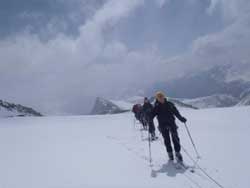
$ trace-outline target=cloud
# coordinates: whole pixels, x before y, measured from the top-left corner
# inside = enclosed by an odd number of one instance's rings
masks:
[[[190,48],[186,52],[170,58],[164,59],[162,65],[161,64],[162,69],[158,71],[159,82],[180,78],[184,76],[192,75],[218,66],[226,65],[231,67],[226,78],[228,82],[239,79],[243,80],[250,81],[250,57],[249,53],[250,45],[250,16],[249,11],[250,5],[248,1],[244,0],[239,1],[235,0],[226,1],[220,0],[212,0],[209,7],[211,15],[216,11],[214,10],[220,8],[220,12],[223,12],[224,27],[219,31],[197,37],[190,45]],[[235,8],[231,8],[234,4]],[[241,8],[244,4],[245,8]]]
[[[152,79],[151,75],[153,68],[151,63],[156,61],[160,58],[153,50],[149,49],[145,51],[136,50],[132,51],[128,49],[126,45],[117,40],[105,41],[105,32],[107,32],[130,13],[143,4],[142,0],[132,1],[125,1],[109,0],[101,9],[97,10],[95,14],[83,25],[79,29],[79,36],[74,39],[63,34],[59,34],[53,39],[46,42],[40,40],[40,36],[27,32],[13,38],[0,41],[0,58],[2,62],[0,65],[0,78],[1,86],[5,88],[2,94],[4,98],[26,104],[34,104],[35,107],[43,112],[56,113],[69,113],[68,106],[82,101],[82,104],[86,104],[90,98],[97,96],[115,96],[120,95],[125,92],[130,87],[142,85],[145,79]],[[90,109],[78,103],[77,109],[85,113]]]
[[[199,37],[195,40],[193,42],[189,51],[185,55],[181,55],[177,57],[173,60],[165,61],[169,63],[173,62],[175,70],[180,69],[183,75],[192,74],[200,71],[209,69],[218,66],[227,65],[231,67],[232,72],[228,72],[227,79],[229,81],[240,79],[250,81],[250,77],[249,73],[250,67],[250,57],[249,53],[250,45],[250,15],[248,11],[239,10],[242,4],[243,6],[243,1],[226,1],[230,4],[231,3],[236,6],[233,12],[230,8],[228,8],[232,6],[225,4],[223,10],[227,9],[229,18],[236,18],[231,23],[226,26],[222,31],[214,33]],[[243,9],[248,10],[250,6],[248,2],[244,1],[246,7]],[[219,0],[215,2],[218,3]],[[236,13],[237,11],[237,17],[235,13]],[[236,9],[237,6],[239,9]],[[232,11],[231,13],[228,12]]]
[[[0,10],[1,14],[0,21],[1,26],[0,29],[0,39],[7,37],[14,36],[20,32],[28,29],[33,34],[38,34],[41,39],[46,40],[52,39],[59,33],[65,33],[63,34],[74,36],[78,34],[77,31],[79,26],[85,23],[88,18],[94,14],[96,10],[103,6],[105,0],[76,0],[72,1],[58,0],[46,0],[40,1],[26,0],[22,2],[15,0],[9,1],[0,1]]]
[[[170,1],[171,0],[155,0],[159,7],[161,7],[165,5],[166,3]]]
[[[248,10],[250,10],[250,5],[249,1],[243,0],[238,1],[234,0],[226,1],[221,0],[222,6],[224,6],[223,9],[227,12],[228,18],[235,18],[236,20],[232,23],[228,25],[220,32],[215,33],[204,36],[199,38],[193,42],[192,49],[192,54],[198,56],[205,58],[214,59],[218,58],[221,62],[219,63],[226,62],[226,58],[236,61],[241,59],[245,57],[247,48],[250,48],[250,43],[248,42],[250,38],[250,15]],[[218,4],[220,0],[216,0]]]
[[[214,11],[219,8],[222,12],[225,20],[229,22],[231,22],[241,18],[244,14],[250,11],[250,2],[247,0],[210,0],[210,8],[209,6],[208,11],[210,14]]]

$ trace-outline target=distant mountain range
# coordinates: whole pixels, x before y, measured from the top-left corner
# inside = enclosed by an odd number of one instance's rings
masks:
[[[142,104],[144,99],[144,97],[136,96],[134,97],[132,97],[123,101],[121,100],[110,100],[98,97],[96,100],[95,104],[90,114],[92,115],[96,115],[113,114],[122,113],[126,112],[131,111],[134,104]],[[194,109],[199,109],[189,104],[187,104],[177,99],[168,99],[172,102],[175,103],[178,107]],[[150,101],[153,102],[153,97],[152,98],[151,96]]]
[[[229,63],[218,65],[206,70],[196,72],[182,77],[174,80],[163,82],[158,82],[154,84],[148,89],[145,92],[146,95],[152,95],[155,91],[160,90],[165,92],[168,97],[176,98],[186,104],[189,104],[195,107],[200,108],[224,107],[239,106],[246,105],[250,105],[250,63],[245,62],[237,63]]]
[[[42,114],[38,112],[31,108],[23,106],[19,104],[10,103],[2,100],[0,100],[0,117],[10,117],[33,116],[42,116]]]
[[[203,97],[192,99],[184,99],[183,102],[194,106],[198,108],[208,108],[225,107],[229,107],[237,105],[237,104],[239,101],[238,99],[234,97],[229,95],[219,94],[217,95],[213,95],[205,97]]]
[[[250,76],[245,72],[243,76],[236,67],[225,65],[223,66],[217,66],[208,70],[189,75],[173,80],[164,82],[160,82],[156,83],[146,90],[146,95],[152,95],[155,91],[160,90],[164,91],[169,96],[176,98],[187,98],[191,99],[210,96],[219,94],[230,95],[239,99],[241,94],[250,88]],[[246,68],[246,69],[250,71],[250,65],[242,65],[242,69]]]
[[[221,94],[216,94],[208,96],[195,98],[193,99],[170,98],[168,96],[168,100],[174,103],[177,107],[182,108],[196,109],[211,108],[224,107],[243,106],[250,105],[250,89],[247,89],[238,96],[240,97],[236,97],[231,95]],[[136,104],[143,104],[144,97],[140,96],[135,96],[124,100],[110,100],[98,97],[96,100],[95,104],[90,114],[92,115],[109,114],[113,114],[122,113],[126,112],[131,111],[133,105]],[[149,99],[151,103],[154,103],[154,97],[150,97]]]

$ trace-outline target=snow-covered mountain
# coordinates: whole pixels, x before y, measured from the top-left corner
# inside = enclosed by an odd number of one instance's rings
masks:
[[[250,88],[250,74],[249,76],[250,68],[250,63],[242,64],[239,66],[234,65],[229,65],[217,66],[210,69],[197,72],[182,77],[177,79],[164,82],[160,82],[156,83],[147,89],[146,93],[151,94],[158,90],[162,90],[166,92],[168,96],[179,98],[197,98],[215,95],[222,94],[226,95],[230,95],[234,97],[239,98],[242,92],[246,91],[246,88]]]
[[[44,117],[4,118],[0,118],[0,142],[1,146],[0,165],[0,186],[8,188],[131,188],[217,188],[218,186],[205,175],[199,168],[195,167],[194,173],[184,169],[176,169],[173,163],[169,163],[161,135],[158,131],[159,140],[151,143],[152,165],[150,166],[149,160],[148,133],[140,130],[140,126],[133,123],[133,113],[124,113],[115,115],[97,116],[78,116]],[[225,188],[250,188],[249,174],[250,164],[250,153],[246,145],[250,140],[250,115],[250,107],[236,107],[232,108],[223,108],[194,110],[186,108],[179,109],[188,120],[187,125],[190,131],[201,157],[197,164]],[[182,145],[186,150],[182,150],[185,164],[192,167],[194,163],[185,152],[186,151],[195,159],[195,153],[183,124],[177,121]]]
[[[181,101],[199,108],[224,107],[228,107],[238,105],[250,105],[250,94],[249,90],[250,86],[250,62],[232,63],[228,62],[230,63],[226,63],[202,70],[194,72],[174,80],[170,80],[165,82],[160,82],[156,83],[145,92],[148,93],[152,93],[158,90],[162,90],[169,96],[176,98]],[[183,99],[189,99],[187,100],[181,100]]]
[[[218,95],[213,95],[205,97],[203,97],[192,99],[184,99],[183,102],[187,104],[189,104],[198,108],[207,108],[224,107],[228,107],[235,106],[239,101],[240,100],[232,96],[228,95],[220,94],[216,94]]]
[[[238,104],[236,105],[243,106],[250,105],[250,88],[246,90],[240,95],[240,100]]]
[[[190,103],[190,104],[184,101],[179,100],[181,99],[168,98],[169,101],[173,103],[178,107],[185,108],[195,109],[199,109],[200,108],[196,106]]]
[[[186,103],[179,99],[173,98],[169,98],[168,96],[168,99],[169,101],[174,103],[177,107],[185,108],[198,109],[197,107],[193,106],[190,104]],[[126,101],[131,102],[133,104],[138,104],[136,103],[143,104],[144,98],[145,97],[139,96],[134,96],[136,97],[132,97],[128,99],[126,99]],[[153,97],[149,97],[150,102],[153,104],[155,102],[155,98]]]
[[[108,100],[103,98],[97,97],[93,108],[90,114],[93,115],[98,115],[109,114],[113,114],[122,113],[128,111],[127,106],[125,107],[123,107],[124,103],[122,104],[121,105],[122,102],[115,104],[114,101]],[[117,105],[119,105],[120,103],[120,106]]]
[[[38,112],[31,108],[23,106],[19,104],[10,103],[5,101],[0,100],[0,117],[7,117],[24,116],[42,116],[42,114]]]
[[[250,88],[246,89],[238,96],[240,97],[235,97],[231,95],[221,94],[217,94],[209,96],[196,98],[192,99],[178,99],[180,100],[186,104],[188,104],[198,108],[210,108],[223,107],[242,106],[246,106],[250,105]]]
[[[127,99],[123,100],[110,100],[98,97],[95,102],[95,104],[90,114],[92,115],[111,114],[123,113],[129,111],[131,111],[134,104],[143,104],[144,98],[145,97],[139,96],[134,96],[136,97],[131,97]],[[189,104],[181,101],[181,100],[169,98],[168,100],[169,100],[175,104],[176,104],[177,107],[188,108],[195,109],[199,109]],[[150,100],[153,104],[154,101],[154,98],[152,97],[151,96]]]

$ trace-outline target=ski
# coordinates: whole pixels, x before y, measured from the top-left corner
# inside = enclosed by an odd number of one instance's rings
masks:
[[[178,170],[182,170],[181,169],[185,170],[189,170],[191,173],[195,173],[195,171],[194,167],[184,164],[186,163],[180,162],[176,162],[175,164],[175,168]]]

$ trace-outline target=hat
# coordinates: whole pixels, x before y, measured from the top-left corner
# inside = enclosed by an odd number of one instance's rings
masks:
[[[159,91],[157,93],[156,91],[155,98],[157,99],[162,98],[166,98],[166,95],[163,93],[165,92]]]

